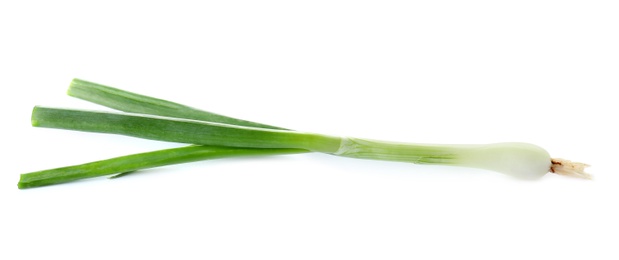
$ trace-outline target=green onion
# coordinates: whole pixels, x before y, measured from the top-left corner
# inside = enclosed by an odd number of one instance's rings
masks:
[[[496,171],[511,175],[515,177],[529,179],[538,178],[550,171],[555,173],[583,177],[588,177],[580,167],[557,167],[546,151],[535,145],[524,143],[504,143],[480,145],[453,145],[411,144],[343,137],[338,137],[284,130],[266,129],[184,119],[130,114],[123,114],[40,107],[36,107],[33,111],[32,122],[35,126],[104,133],[111,133],[156,140],[207,145],[260,148],[287,148],[302,149],[346,157],[407,162],[423,164],[433,164],[472,167]],[[561,165],[570,165],[570,162],[563,161]]]
[[[551,159],[545,150],[535,145],[523,143],[505,143],[481,145],[450,145],[410,144],[344,137],[337,137],[308,133],[297,132],[283,128],[224,116],[164,100],[138,94],[74,78],[68,91],[69,95],[119,110],[137,114],[124,114],[38,107],[33,110],[32,125],[37,126],[95,132],[120,134],[150,139],[197,144],[183,147],[130,155],[78,165],[22,174],[18,188],[28,188],[67,182],[80,179],[115,174],[114,178],[142,169],[174,164],[219,158],[256,155],[269,155],[299,153],[314,151],[347,157],[431,164],[471,167],[497,171],[521,178],[539,178],[549,171],[558,174],[587,178],[591,177],[583,171],[587,165],[560,159]]]
[[[307,152],[306,150],[294,149],[262,149],[230,147],[204,146],[191,145],[186,147],[167,149],[151,152],[141,153],[113,158],[84,164],[40,171],[24,174],[21,175],[18,185],[20,189],[36,187],[62,183],[88,178],[103,176],[118,173],[126,173],[144,169],[168,165],[192,162],[204,160],[223,158],[245,156],[256,156],[269,155],[290,154]]]

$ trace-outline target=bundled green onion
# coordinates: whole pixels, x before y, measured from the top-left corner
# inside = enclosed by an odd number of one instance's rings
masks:
[[[472,144],[464,145],[424,144],[403,143],[333,136],[289,130],[282,128],[223,116],[167,101],[153,98],[93,83],[75,79],[69,90],[69,95],[116,109],[128,113],[116,113],[37,107],[32,112],[32,126],[124,135],[155,140],[193,144],[192,146],[126,156],[80,165],[22,174],[18,187],[27,188],[66,182],[79,179],[133,171],[147,168],[206,159],[250,155],[267,155],[312,152],[319,152],[345,157],[428,164],[459,166],[490,170],[507,174],[518,178],[531,179],[539,178],[550,172],[577,177],[590,178],[583,170],[587,165],[560,159],[552,159],[545,150],[533,144],[523,143]]]

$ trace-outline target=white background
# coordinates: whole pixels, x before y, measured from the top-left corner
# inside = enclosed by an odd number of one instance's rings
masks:
[[[619,7],[617,1],[208,1],[198,2],[120,1],[0,1],[0,85],[2,89],[2,173],[0,179],[0,259],[535,259],[618,259],[619,225],[619,174],[617,170],[617,87],[619,83]],[[76,77],[249,120],[319,133],[421,143],[484,143],[508,141],[532,142],[546,148],[553,156],[588,162],[595,179],[591,181],[549,175],[538,181],[519,181],[490,171],[349,159],[317,154],[210,161],[155,169],[113,180],[102,178],[29,190],[18,190],[16,184],[20,173],[87,162],[116,156],[177,146],[173,144],[116,136],[29,127],[30,112],[34,105],[105,109],[64,95],[71,79]]]

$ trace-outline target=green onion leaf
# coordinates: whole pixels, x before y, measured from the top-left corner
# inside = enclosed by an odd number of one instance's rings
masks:
[[[204,121],[222,123],[234,125],[273,129],[285,130],[284,128],[238,119],[217,114],[161,99],[151,97],[134,93],[111,87],[79,79],[73,79],[67,92],[71,96],[85,100],[121,111],[142,114],[147,114]]]
[[[308,152],[307,150],[295,149],[264,149],[210,146],[195,146],[190,146],[129,155],[78,165],[58,168],[28,173],[22,174],[17,187],[21,189],[64,183],[81,179],[90,178],[151,168],[175,164],[222,158],[246,156],[258,156],[271,155],[292,154]]]

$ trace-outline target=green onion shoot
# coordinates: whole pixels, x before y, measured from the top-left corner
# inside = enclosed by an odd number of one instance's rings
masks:
[[[417,144],[334,136],[299,131],[228,117],[167,101],[133,93],[86,81],[75,79],[68,90],[69,95],[122,111],[118,113],[54,108],[36,106],[32,113],[32,126],[102,133],[117,134],[147,139],[190,144],[190,146],[125,156],[79,165],[22,174],[18,184],[18,188],[29,188],[66,182],[86,178],[117,174],[166,165],[211,159],[241,156],[287,154],[310,152],[318,152],[344,157],[414,163],[468,167],[494,171],[523,179],[537,179],[549,172],[557,174],[588,179],[592,177],[584,171],[586,164],[551,158],[547,151],[536,145],[524,143],[466,144]]]

